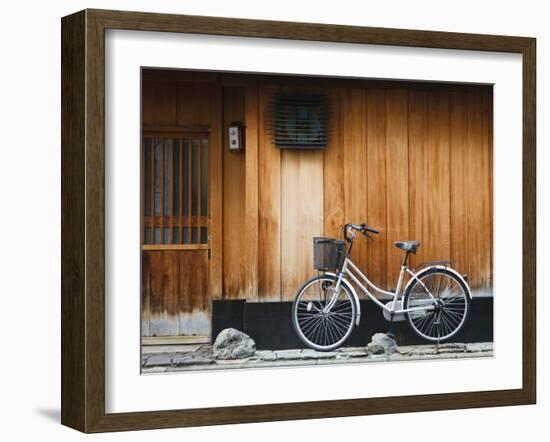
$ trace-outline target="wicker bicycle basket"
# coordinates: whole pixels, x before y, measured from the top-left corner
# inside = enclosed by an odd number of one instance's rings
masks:
[[[320,271],[333,271],[339,268],[345,253],[345,241],[330,238],[318,237],[313,237],[313,254],[314,268]]]

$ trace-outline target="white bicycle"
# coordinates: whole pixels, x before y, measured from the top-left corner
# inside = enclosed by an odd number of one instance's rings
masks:
[[[395,291],[386,291],[378,287],[365,276],[351,260],[350,255],[357,233],[361,233],[365,236],[371,238],[369,233],[376,234],[380,232],[364,223],[360,225],[348,224],[343,227],[345,240],[326,238],[313,238],[314,256],[314,267],[322,273],[306,282],[297,293],[293,306],[293,323],[298,336],[305,345],[316,350],[325,351],[334,349],[343,344],[350,335],[354,326],[359,324],[361,314],[359,298],[352,282],[384,311],[384,317],[392,323],[398,318],[407,320],[409,325],[417,335],[428,341],[443,341],[455,336],[464,325],[470,312],[471,292],[465,278],[451,267],[451,261],[442,261],[425,264],[415,271],[408,266],[409,255],[416,252],[420,245],[419,241],[396,241],[394,245],[405,252]],[[392,297],[391,301],[385,304],[375,297],[367,287],[375,291]],[[401,289],[407,273],[410,277],[401,294]]]

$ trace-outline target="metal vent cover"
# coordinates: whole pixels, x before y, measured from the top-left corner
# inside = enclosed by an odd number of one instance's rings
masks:
[[[272,107],[271,130],[275,145],[281,148],[290,149],[323,149],[327,147],[329,132],[329,99],[324,95],[318,94],[277,93],[274,97]]]

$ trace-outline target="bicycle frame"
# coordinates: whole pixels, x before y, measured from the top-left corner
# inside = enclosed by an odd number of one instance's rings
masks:
[[[392,315],[407,313],[417,311],[429,311],[434,310],[434,305],[416,307],[405,309],[396,309],[397,303],[400,297],[405,274],[408,273],[410,276],[418,281],[431,298],[434,303],[436,303],[436,299],[417,276],[415,272],[409,269],[407,265],[402,265],[401,267],[395,292],[391,292],[381,289],[368,279],[352,261],[347,255],[343,264],[337,275],[337,281],[332,298],[322,311],[330,312],[336,301],[343,280],[346,275],[349,276],[366,295],[381,308],[385,310]],[[391,308],[379,300],[369,291],[367,287],[371,287],[375,291],[392,297]]]

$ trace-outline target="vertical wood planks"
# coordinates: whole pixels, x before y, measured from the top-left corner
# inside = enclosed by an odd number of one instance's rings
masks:
[[[292,293],[297,282],[300,278],[302,263],[305,257],[301,241],[301,229],[307,229],[305,217],[300,220],[301,212],[301,202],[304,197],[302,194],[300,174],[301,163],[300,158],[302,153],[298,150],[281,150],[281,157],[281,263],[281,292],[282,300],[288,300],[292,298]]]
[[[212,119],[221,119],[221,112],[216,117],[212,113],[212,100],[216,100],[215,94],[221,93],[221,89],[218,85],[194,83],[186,83],[180,82],[177,88],[177,103],[176,124],[183,126],[203,126],[212,124]]]
[[[448,91],[432,91],[428,96],[428,117],[426,153],[426,172],[425,176],[427,188],[426,215],[423,221],[424,235],[424,254],[431,260],[439,260],[448,259],[451,253],[450,242],[450,191],[449,168],[449,95]]]
[[[281,152],[273,143],[271,137],[266,128],[269,99],[277,89],[276,87],[260,86],[260,102],[258,168],[259,195],[258,199],[259,217],[259,241],[258,262],[259,268],[258,295],[260,301],[279,301],[281,297],[281,251],[280,247],[281,241]]]
[[[450,96],[450,156],[451,220],[451,259],[453,259],[456,269],[464,273],[469,273],[469,260],[468,245],[469,241],[468,230],[469,215],[468,204],[468,184],[467,170],[469,166],[467,162],[468,145],[467,144],[468,122],[465,93],[461,92],[453,92]]]
[[[141,332],[142,336],[151,336],[150,325],[150,297],[151,291],[150,282],[150,278],[149,274],[146,269],[150,268],[149,257],[148,253],[143,253],[142,264],[142,291],[141,314]]]
[[[351,88],[343,91],[341,104],[343,118],[342,125],[343,135],[344,157],[343,165],[333,167],[344,167],[344,175],[345,223],[361,223],[368,219],[367,202],[367,164],[366,141],[366,89]],[[358,238],[352,252],[352,257],[357,265],[365,269],[367,262],[367,244],[363,238]]]
[[[170,217],[169,226],[169,244],[173,243],[173,217],[174,213],[173,202],[174,178],[174,144],[172,138],[169,142],[169,153],[170,157],[169,158],[170,176],[169,197],[169,213]]]
[[[470,265],[469,272],[471,285],[475,287],[487,286],[490,281],[490,250],[491,226],[487,221],[490,217],[490,199],[489,168],[490,160],[487,146],[488,134],[488,124],[484,121],[488,117],[482,113],[483,105],[483,98],[481,94],[466,93],[466,111],[468,119],[467,144],[467,160],[468,168],[466,173],[469,193],[468,204],[469,221],[468,226],[468,246],[470,257]]]
[[[457,270],[468,274],[470,286],[474,289],[483,289],[490,288],[492,283],[492,237],[492,142],[491,138],[492,110],[488,92],[458,92],[451,95],[451,129],[450,133],[451,145],[451,218],[452,256],[456,263]]]
[[[147,314],[142,317],[142,336],[209,335],[210,331],[208,285],[207,254],[206,250],[190,250],[185,252],[166,250],[160,251],[143,251],[143,295],[145,302],[142,308]]]
[[[179,271],[178,266],[178,252],[172,251],[143,251],[143,282],[147,281],[144,285],[143,290],[149,289],[150,315],[150,336],[156,336],[179,335],[179,326],[178,313],[182,307],[179,297],[178,275]]]
[[[245,295],[247,300],[253,301],[258,299],[258,272],[259,238],[259,223],[258,200],[259,196],[258,181],[258,130],[259,124],[258,120],[259,116],[258,103],[258,86],[254,83],[246,86],[245,95],[245,119],[246,129],[245,138],[246,142],[245,151],[245,264]]]
[[[244,87],[225,87],[223,98],[223,138],[224,142],[223,149],[223,214],[225,221],[223,225],[223,299],[237,299],[246,297],[245,277],[247,272],[245,250],[247,242],[246,229],[244,228],[246,215],[245,208],[246,193],[245,182],[245,163],[244,152],[233,152],[229,150],[228,135],[227,127],[234,121],[244,122]]]
[[[385,289],[387,284],[388,259],[387,238],[386,177],[386,126],[387,122],[386,105],[386,91],[382,89],[367,89],[367,142],[366,146],[367,156],[368,189],[367,194],[368,217],[367,221],[369,225],[380,230],[380,235],[373,235],[374,240],[369,243],[367,270],[369,276],[374,283]]]
[[[312,238],[323,234],[323,151],[310,151],[282,150],[281,171],[281,278],[282,300],[286,301],[293,300],[299,287],[308,279],[314,275],[313,263]]]
[[[208,197],[209,217],[208,235],[212,238],[208,241],[211,249],[209,272],[209,284],[211,299],[222,299],[222,270],[223,262],[222,249],[223,245],[222,241],[223,211],[222,201],[223,195],[222,191],[223,181],[223,162],[222,151],[223,147],[222,132],[222,87],[215,85],[210,87],[212,91],[211,95],[209,119],[211,131],[209,146],[209,165],[210,173]]]
[[[493,265],[494,261],[493,252],[493,240],[494,236],[493,223],[494,204],[493,183],[493,87],[492,87],[483,93],[484,100],[483,115],[486,126],[484,129],[485,138],[484,148],[489,152],[487,154],[489,163],[488,178],[489,206],[486,215],[485,223],[490,234],[490,247],[488,247],[490,252],[489,263],[484,262],[485,270],[489,275],[485,278],[485,286],[492,288],[493,280]]]
[[[332,89],[329,91],[330,107],[330,112],[332,123],[329,139],[329,143],[324,153],[324,180],[323,184],[324,188],[324,195],[323,199],[324,207],[324,235],[330,237],[338,238],[341,234],[341,229],[345,222],[344,159],[344,152],[342,122],[341,97],[342,93],[342,89]]]
[[[281,149],[281,295],[283,301],[290,301],[294,299],[297,291],[305,281],[314,275],[313,262],[312,237],[323,235],[323,151],[317,150],[289,150]],[[285,92],[292,92],[292,88],[284,88]],[[320,91],[306,90],[311,94]],[[305,89],[301,89],[297,92],[305,93]]]
[[[160,219],[160,244],[164,244],[164,226],[164,221],[165,209],[164,205],[165,199],[164,194],[165,196],[165,149],[166,143],[164,139],[161,139],[160,158]]]
[[[176,104],[176,99],[177,95],[174,93],[176,89],[176,82],[153,81],[146,81],[142,89],[142,120],[144,125],[163,125],[172,126],[176,124],[177,117]]]
[[[184,208],[184,198],[183,194],[184,190],[184,185],[183,185],[185,174],[183,157],[184,159],[184,147],[183,138],[180,138],[178,143],[179,147],[179,169],[181,172],[179,182],[179,225],[180,243],[183,243],[184,235],[184,226],[183,222]]]
[[[206,250],[198,250],[194,251],[179,252],[177,258],[178,272],[176,276],[178,283],[178,290],[180,305],[177,315],[179,330],[179,335],[198,335],[209,336],[211,332],[210,327],[210,314],[211,310],[210,299],[208,295],[208,259]]]
[[[386,185],[387,233],[388,273],[387,287],[395,289],[401,264],[403,259],[402,252],[394,247],[395,240],[409,239],[409,179],[408,170],[409,166],[408,149],[408,111],[407,107],[408,97],[406,90],[392,90],[387,90],[386,97]]]

